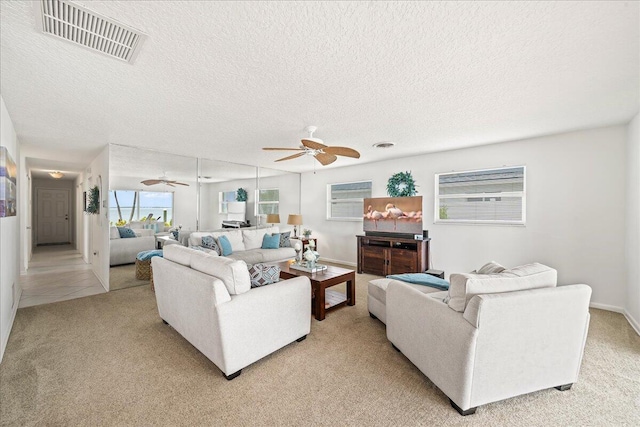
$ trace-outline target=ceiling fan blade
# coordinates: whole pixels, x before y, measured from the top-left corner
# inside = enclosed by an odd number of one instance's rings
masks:
[[[307,139],[302,139],[301,141],[304,146],[313,149],[318,150],[326,148],[327,146],[321,143]]]
[[[263,150],[272,151],[279,150],[288,151],[286,150],[297,151],[301,151],[304,149],[300,148],[278,148],[268,147],[264,147]]]
[[[323,151],[328,154],[338,155],[343,156],[355,158],[360,158],[360,153],[357,151],[347,147],[332,146],[325,148]]]
[[[325,166],[336,161],[338,159],[335,155],[323,153],[319,153],[314,157],[324,166]]]
[[[189,184],[185,183],[178,182],[174,181],[172,181],[172,184],[175,184],[185,186],[189,186]]]
[[[167,182],[166,185],[169,186],[174,187],[176,186],[171,183]]]
[[[293,159],[302,156],[306,154],[303,152],[299,153],[297,153],[290,156],[285,157],[274,161],[276,161],[276,162]]]
[[[162,182],[161,180],[155,179],[148,179],[150,180],[145,180],[141,181],[141,183],[147,185],[147,186],[152,185],[158,184]]]

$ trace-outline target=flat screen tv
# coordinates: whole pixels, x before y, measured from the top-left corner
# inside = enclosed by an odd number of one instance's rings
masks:
[[[385,233],[394,233],[406,235],[422,235],[423,231],[422,214],[422,196],[414,196],[412,197],[396,197],[368,198],[364,199],[363,228],[364,232]]]

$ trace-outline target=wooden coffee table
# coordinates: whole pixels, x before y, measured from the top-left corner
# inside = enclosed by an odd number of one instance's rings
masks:
[[[318,321],[324,320],[327,312],[346,305],[352,306],[355,305],[355,271],[333,266],[328,266],[327,269],[320,272],[310,273],[290,268],[292,261],[286,261],[275,264],[281,269],[280,276],[281,279],[287,279],[300,276],[305,276],[310,279],[312,287],[312,313]],[[325,290],[328,288],[346,281],[346,300],[330,307],[325,307]]]

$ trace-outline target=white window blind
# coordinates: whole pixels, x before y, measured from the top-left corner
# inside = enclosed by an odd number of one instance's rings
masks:
[[[257,190],[257,194],[256,198],[257,202],[256,207],[256,215],[279,214],[279,189],[261,189]]]
[[[226,191],[222,192],[219,192],[219,213],[228,213],[228,202],[231,202],[236,200],[236,191]]]
[[[436,193],[435,214],[436,222],[459,222],[482,223],[525,224],[525,166],[492,169],[440,174],[436,174]]]
[[[353,219],[362,220],[363,216],[363,199],[371,197],[372,191],[372,181],[361,181],[359,182],[329,184],[327,194],[328,200],[327,207],[328,205],[327,216],[328,219]]]

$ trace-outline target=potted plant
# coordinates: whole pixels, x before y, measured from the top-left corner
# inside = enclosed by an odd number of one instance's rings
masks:
[[[241,202],[246,202],[248,197],[247,192],[245,189],[241,188],[239,188],[236,193],[236,201]]]
[[[303,233],[302,231],[303,236],[307,239],[309,239],[310,235],[312,234],[312,230],[308,229],[303,229]]]

